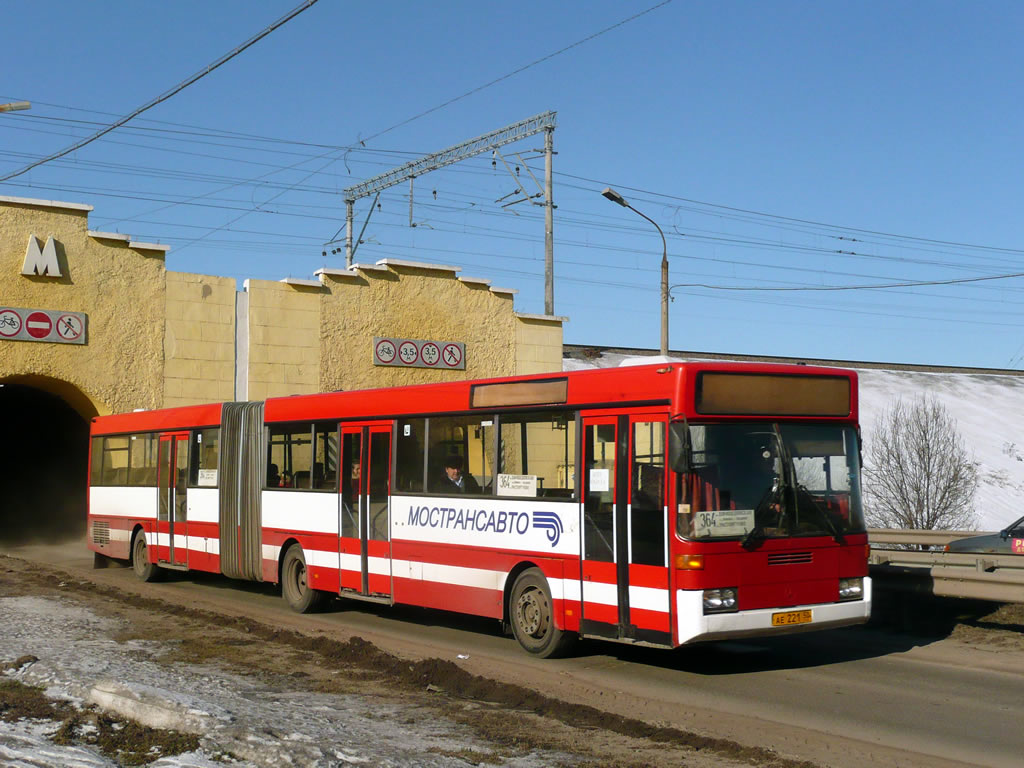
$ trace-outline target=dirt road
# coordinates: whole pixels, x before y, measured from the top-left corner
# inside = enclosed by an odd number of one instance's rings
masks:
[[[314,688],[362,680],[360,695],[418,697],[446,718],[468,725],[486,743],[569,754],[585,764],[632,766],[773,765],[898,766],[1018,765],[1021,745],[1017,725],[1024,710],[1019,694],[1024,655],[1019,623],[996,616],[984,627],[976,615],[966,624],[942,620],[911,635],[865,628],[746,643],[723,643],[668,652],[589,643],[573,658],[546,662],[528,657],[491,623],[442,613],[338,603],[329,613],[302,617],[288,611],[273,588],[193,574],[158,584],[140,584],[127,569],[93,570],[91,554],[78,541],[63,547],[24,547],[11,553],[33,565],[7,560],[11,580],[34,590],[52,589],[51,568],[69,574],[77,585],[72,597],[106,613],[140,612],[130,620],[146,636],[179,643],[178,660],[211,659],[251,674],[286,673]],[[259,653],[241,658],[232,632],[258,641]]]

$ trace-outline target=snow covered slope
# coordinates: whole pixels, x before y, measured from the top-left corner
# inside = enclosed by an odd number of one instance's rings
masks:
[[[861,423],[865,445],[869,444],[877,417],[898,397],[909,403],[924,394],[934,397],[956,421],[965,445],[978,464],[979,485],[974,504],[980,530],[999,530],[1023,515],[1021,502],[1024,498],[1024,378],[1010,375],[860,369]]]

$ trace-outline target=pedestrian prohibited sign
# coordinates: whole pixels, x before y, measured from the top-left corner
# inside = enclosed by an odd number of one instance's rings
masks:
[[[421,340],[391,337],[375,337],[373,344],[373,364],[379,366],[465,370],[465,344],[458,342],[431,340]]]
[[[78,344],[86,344],[86,327],[87,315],[83,313],[8,307],[0,307],[0,340]]]

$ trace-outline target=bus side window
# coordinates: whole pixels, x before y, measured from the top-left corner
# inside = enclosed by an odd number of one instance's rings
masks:
[[[312,474],[313,488],[317,490],[325,490],[336,491],[338,487],[338,424],[316,424],[315,429],[315,441],[314,460]]]
[[[131,436],[130,441],[129,471],[128,476],[129,484],[133,486],[150,487],[157,487],[157,448],[158,438],[155,433],[144,433]]]
[[[427,469],[428,473],[428,492],[449,494],[459,492],[449,478],[446,465],[457,457],[465,477],[462,483],[462,492],[471,495],[491,495],[493,487],[494,445],[494,421],[492,416],[482,415],[447,417],[434,417],[429,420],[430,443]]]
[[[424,492],[424,477],[426,418],[401,420],[398,424],[396,454],[396,469],[395,492],[420,493]]]
[[[108,486],[123,486],[127,484],[127,480],[129,453],[129,438],[125,436],[109,436],[104,439],[101,470],[101,484]]]
[[[104,437],[93,437],[91,443],[91,451],[90,486],[98,486],[102,485],[103,444],[104,442]]]
[[[268,428],[268,488],[271,481],[272,464],[278,471],[278,488],[310,488],[313,450],[312,439],[312,424],[307,422],[302,424],[272,425]]]
[[[499,477],[498,495],[502,495],[502,486],[518,485],[520,490],[506,495],[523,495],[523,490],[532,488],[534,497],[570,500],[575,496],[575,413],[567,411],[502,415],[500,420]]]
[[[219,428],[207,428],[193,433],[193,441],[189,482],[189,486],[214,487],[218,485],[219,449]]]

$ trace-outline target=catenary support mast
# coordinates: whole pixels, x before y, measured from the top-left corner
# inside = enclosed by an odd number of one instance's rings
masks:
[[[545,313],[553,316],[553,209],[552,174],[553,132],[556,125],[556,112],[548,111],[409,162],[377,176],[343,190],[346,207],[346,266],[351,267],[355,250],[358,246],[353,237],[354,203],[361,198],[376,194],[387,188],[408,180],[411,188],[412,180],[429,172],[543,132],[545,136],[545,184],[544,193],[545,219]],[[410,221],[412,221],[412,195],[410,190]]]

